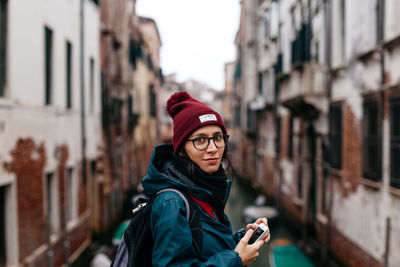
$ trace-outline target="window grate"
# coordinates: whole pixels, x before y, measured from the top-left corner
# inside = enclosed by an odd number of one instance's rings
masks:
[[[330,106],[329,123],[329,161],[331,167],[340,170],[342,167],[342,110],[341,106]]]
[[[363,115],[364,115],[363,120],[363,176],[368,179],[379,181],[381,176],[381,150],[379,124],[379,116],[378,101],[369,101],[364,103],[363,108],[364,108]]]
[[[397,98],[390,101],[390,125],[391,129],[390,134],[390,167],[390,178],[391,176],[390,183],[392,187],[400,188],[400,163],[399,165],[400,159],[400,98]]]
[[[47,27],[45,27],[45,105],[49,105],[51,104],[52,96],[52,33],[53,35],[52,30]]]

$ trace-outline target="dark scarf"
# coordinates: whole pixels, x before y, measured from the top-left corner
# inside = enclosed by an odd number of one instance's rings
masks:
[[[227,184],[226,180],[228,179],[222,166],[222,164],[216,172],[212,174],[207,173],[202,170],[199,166],[189,159],[180,156],[176,153],[173,153],[173,164],[176,169],[187,177],[192,181],[198,186],[209,191],[213,195],[212,203],[208,203],[213,206],[218,217],[221,221],[224,217],[224,212],[223,214],[225,197],[227,190]],[[190,164],[194,167],[192,172],[189,168]]]

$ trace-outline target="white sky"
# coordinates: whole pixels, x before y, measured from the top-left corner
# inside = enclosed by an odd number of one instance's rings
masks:
[[[239,26],[240,5],[239,0],[137,0],[136,7],[136,11],[137,15],[153,18],[156,22],[160,33],[162,43],[161,52],[161,65],[164,75],[176,73],[179,82],[189,79],[194,79],[205,83],[215,89],[220,90],[224,89],[224,63],[234,60],[235,54],[234,39]]]

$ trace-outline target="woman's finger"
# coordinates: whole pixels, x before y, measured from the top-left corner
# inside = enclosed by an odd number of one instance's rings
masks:
[[[256,229],[258,225],[254,223],[250,224],[247,224],[246,229],[247,230],[251,229],[254,230]]]
[[[270,240],[271,236],[270,237],[270,233],[269,230],[267,234],[263,239],[264,243],[266,243]]]
[[[258,251],[261,247],[261,246],[265,244],[264,239],[261,239],[257,241],[253,244],[251,245]]]
[[[253,233],[253,230],[251,229],[249,229],[241,240],[242,242],[242,239],[244,243],[245,242],[247,244]]]

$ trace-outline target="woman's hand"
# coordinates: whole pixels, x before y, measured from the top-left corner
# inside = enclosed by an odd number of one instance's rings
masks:
[[[260,240],[250,245],[249,246],[248,242],[253,233],[253,229],[249,229],[246,233],[244,237],[240,240],[236,247],[234,251],[238,252],[239,255],[242,261],[242,265],[245,266],[250,264],[259,256],[259,252],[258,251],[263,244],[264,244],[264,240]]]
[[[259,224],[264,223],[267,227],[268,225],[268,220],[264,217],[265,218],[261,218],[257,219],[254,223],[246,225],[246,231],[250,230],[251,228],[254,231],[258,226]],[[264,243],[267,243],[270,239],[270,231],[268,231],[268,232],[264,238],[263,237]]]
[[[251,264],[259,255],[258,251],[264,243],[267,243],[270,239],[270,233],[269,231],[263,239],[256,242],[250,245],[249,246],[248,242],[252,235],[254,231],[258,226],[259,224],[264,223],[265,225],[269,225],[266,218],[259,218],[254,223],[246,225],[246,232],[245,236],[241,239],[235,249],[236,252],[238,252],[240,257],[242,261],[243,266]]]
[[[268,222],[266,218],[261,218],[257,219],[254,223],[250,224],[249,223],[246,227],[246,231],[248,231],[250,229],[254,230],[253,231],[257,228],[259,224],[263,223],[268,226]]]

